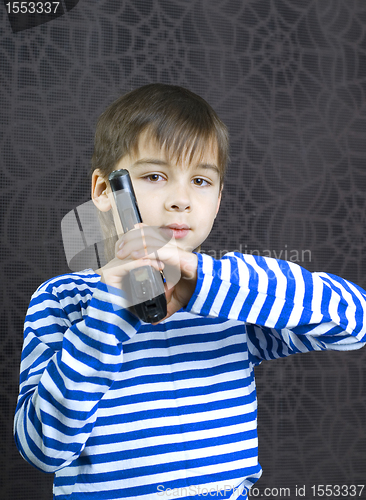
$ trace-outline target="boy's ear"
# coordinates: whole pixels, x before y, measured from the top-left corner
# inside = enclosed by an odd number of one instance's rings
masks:
[[[106,180],[102,175],[99,169],[96,169],[92,175],[92,183],[91,194],[92,200],[96,207],[101,211],[106,212],[110,210],[111,206],[110,200],[108,196],[109,187]]]

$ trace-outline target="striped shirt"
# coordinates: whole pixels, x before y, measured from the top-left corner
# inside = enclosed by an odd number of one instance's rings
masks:
[[[198,252],[198,275],[196,289],[187,306],[156,326],[144,323],[123,307],[117,290],[106,286],[92,270],[66,274],[52,279],[41,285],[32,297],[26,318],[20,377],[20,390],[14,425],[16,443],[22,456],[40,470],[55,473],[54,500],[126,499],[155,500],[169,496],[176,498],[245,498],[245,493],[261,475],[257,449],[257,407],[254,374],[254,367],[262,361],[314,350],[347,350],[361,348],[366,342],[366,293],[361,288],[334,275],[308,272],[295,263],[232,252],[218,260]]]

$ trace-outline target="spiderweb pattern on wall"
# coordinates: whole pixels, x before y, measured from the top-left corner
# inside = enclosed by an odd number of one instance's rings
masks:
[[[68,271],[61,240],[60,221],[67,212],[90,198],[88,173],[96,118],[122,92],[156,81],[186,86],[209,101],[229,127],[231,136],[231,162],[226,179],[222,205],[213,230],[202,250],[219,258],[225,251],[237,250],[293,260],[312,271],[325,271],[340,275],[366,288],[366,98],[366,3],[360,0],[203,0],[199,1],[167,0],[82,0],[70,11],[51,22],[13,34],[5,9],[0,9],[0,74],[2,90],[0,97],[0,142],[2,162],[1,205],[2,307],[0,415],[1,498],[50,499],[50,478],[35,471],[20,458],[12,439],[12,421],[17,391],[23,320],[31,294],[46,278]],[[310,484],[357,484],[365,478],[365,350],[349,353],[313,353],[263,364],[258,370],[260,460],[265,471],[258,487],[290,487],[294,494],[296,485],[307,485],[307,498],[311,498]]]

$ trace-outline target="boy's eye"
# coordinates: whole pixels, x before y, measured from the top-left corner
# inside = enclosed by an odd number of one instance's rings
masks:
[[[195,178],[194,180],[196,184],[196,185],[200,186],[204,185],[208,185],[210,184],[207,180],[200,178]],[[204,184],[205,183],[207,184]]]
[[[149,180],[153,182],[155,182],[160,178],[158,177],[162,177],[161,175],[157,174],[148,174],[150,175],[146,175],[144,178]]]

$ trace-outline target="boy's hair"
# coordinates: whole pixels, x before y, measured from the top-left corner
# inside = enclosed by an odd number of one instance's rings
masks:
[[[229,141],[227,128],[212,108],[203,98],[184,88],[166,84],[156,83],[140,87],[118,98],[102,113],[97,122],[91,173],[98,168],[105,180],[124,156],[137,151],[139,138],[142,132],[147,131],[149,137],[157,142],[165,151],[168,156],[178,161],[188,154],[187,160],[191,161],[195,153],[202,154],[208,146],[217,145],[218,161],[218,166],[220,174],[220,189],[222,188],[228,160]],[[111,212],[97,212],[105,238],[104,253],[107,262],[114,257],[114,248],[117,236]]]
[[[102,114],[97,123],[95,136],[94,151],[92,158],[92,172],[98,168],[106,179],[115,168],[118,162],[127,154],[136,152],[140,135],[145,129],[169,155],[178,161],[188,152],[190,161],[195,153],[202,153],[210,140],[217,144],[218,156],[218,167],[220,171],[220,188],[222,187],[228,159],[228,133],[226,125],[221,121],[214,110],[204,99],[190,91],[181,87],[159,83],[155,83],[138,88],[122,96],[112,103]]]

